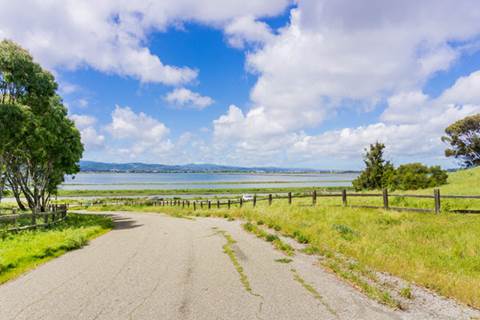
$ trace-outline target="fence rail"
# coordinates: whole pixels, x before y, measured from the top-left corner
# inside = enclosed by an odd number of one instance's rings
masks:
[[[53,205],[49,206],[45,212],[33,212],[25,213],[27,212],[18,211],[18,209],[11,209],[11,214],[6,214],[0,215],[0,227],[5,226],[7,232],[14,232],[23,230],[34,229],[40,227],[46,227],[64,220],[66,218],[68,206],[65,204],[61,204],[59,205]],[[30,223],[23,223],[26,219]]]
[[[441,204],[443,199],[480,199],[480,195],[441,195],[440,189],[434,189],[433,194],[429,195],[423,194],[404,194],[390,193],[385,189],[380,193],[354,193],[343,190],[339,193],[337,192],[329,193],[313,191],[308,193],[298,194],[294,195],[290,192],[280,195],[275,195],[271,194],[260,196],[255,195],[250,199],[245,199],[241,197],[233,199],[207,199],[195,200],[178,198],[166,199],[132,200],[108,202],[81,202],[79,206],[86,207],[97,204],[108,205],[140,205],[163,206],[173,206],[192,207],[194,210],[208,208],[208,209],[226,207],[230,209],[234,204],[241,207],[247,203],[251,203],[255,207],[259,201],[268,201],[269,206],[273,204],[274,200],[287,199],[290,206],[296,198],[311,198],[312,205],[316,206],[318,198],[336,197],[341,198],[341,205],[345,207],[379,209],[399,211],[424,212],[432,212],[439,214],[442,210]],[[418,208],[391,206],[389,201],[393,198],[408,198],[433,199],[433,204],[431,208]],[[371,205],[365,205],[349,204],[348,198],[360,197],[381,198],[383,205],[379,206]],[[448,210],[457,213],[480,213],[480,210],[465,209]]]

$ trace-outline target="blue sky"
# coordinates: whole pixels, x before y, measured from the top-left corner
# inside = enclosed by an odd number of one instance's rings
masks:
[[[436,1],[405,1],[395,4],[371,0],[360,3],[346,0],[274,0],[258,2],[254,0],[231,1],[227,4],[219,0],[195,1],[106,1],[102,2],[30,1],[8,2],[0,0],[0,38],[10,38],[30,50],[35,59],[55,74],[70,115],[80,129],[86,150],[83,159],[110,162],[186,163],[205,162],[232,165],[268,165],[330,169],[359,169],[362,165],[361,151],[371,143],[381,141],[387,145],[387,157],[396,164],[417,161],[451,167],[457,164],[443,156],[444,145],[440,140],[444,128],[452,122],[480,111],[480,10],[474,0],[444,1],[440,7]],[[22,9],[27,5],[35,15]]]

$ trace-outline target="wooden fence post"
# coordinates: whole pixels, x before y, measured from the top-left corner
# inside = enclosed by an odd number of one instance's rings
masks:
[[[212,201],[208,200],[208,209],[211,209],[211,202]]]
[[[257,200],[257,196],[255,195],[254,194],[253,201],[253,207],[257,206],[256,205]]]
[[[342,202],[344,207],[347,206],[347,196],[346,189],[343,189],[342,192]]]
[[[290,192],[288,192],[288,202],[290,206],[292,203],[292,193]]]
[[[220,200],[217,200],[217,207],[219,210],[220,206]]]
[[[435,207],[435,213],[438,214],[440,213],[441,207],[441,203],[440,190],[438,189],[434,189],[434,193]]]
[[[194,201],[193,204],[193,209],[195,212],[196,208],[196,201]]]
[[[231,201],[229,198],[227,204],[228,202],[228,209],[230,209],[231,205]]]
[[[383,191],[383,205],[385,210],[388,210],[389,208],[389,206],[388,191],[385,187],[382,191]]]
[[[200,206],[202,210],[203,208],[203,201],[204,200],[200,201]]]
[[[240,209],[243,205],[243,198],[241,197],[240,196],[239,203]]]
[[[315,189],[312,193],[312,205],[315,206],[317,201],[317,193]]]
[[[270,207],[272,204],[273,199],[272,194],[269,194],[268,200],[269,202]]]

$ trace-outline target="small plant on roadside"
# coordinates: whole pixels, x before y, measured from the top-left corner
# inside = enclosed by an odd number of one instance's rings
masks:
[[[412,289],[410,287],[406,287],[401,289],[400,294],[401,296],[407,299],[413,299]]]

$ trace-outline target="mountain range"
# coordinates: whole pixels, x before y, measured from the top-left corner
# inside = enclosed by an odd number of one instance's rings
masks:
[[[330,170],[319,170],[304,168],[291,168],[269,167],[253,167],[231,166],[212,164],[196,164],[174,165],[158,164],[136,163],[107,163],[91,161],[80,161],[80,166],[81,172],[151,172],[174,173],[208,173],[206,172],[217,173],[237,172],[246,173],[281,173],[322,172],[333,172]]]

